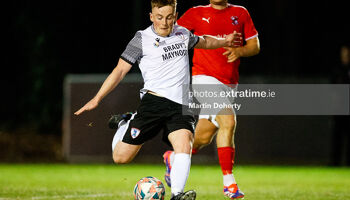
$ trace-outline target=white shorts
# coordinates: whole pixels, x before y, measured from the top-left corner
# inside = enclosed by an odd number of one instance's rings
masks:
[[[217,79],[215,77],[203,75],[196,75],[192,76],[192,87],[194,91],[202,90],[207,86],[200,86],[203,85],[210,85],[210,89],[208,90],[215,91],[218,93],[221,92],[225,92],[235,90],[237,90],[237,85],[233,86],[235,87],[230,87],[221,82]],[[216,103],[224,103],[231,104],[235,101],[233,96],[228,96],[230,97],[220,98],[206,98],[196,97],[197,101],[200,103],[214,103],[212,102],[207,102],[210,101],[221,101]],[[219,125],[215,118],[216,118],[216,115],[221,111],[219,110],[213,110],[213,113],[211,114],[200,112],[199,115],[199,119],[207,119],[212,122],[215,126],[219,128]],[[234,109],[232,109],[233,113],[235,113]]]

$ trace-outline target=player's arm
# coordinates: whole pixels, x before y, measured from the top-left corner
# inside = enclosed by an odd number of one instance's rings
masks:
[[[93,99],[92,99],[85,105],[81,109],[73,114],[78,115],[85,111],[91,110],[97,107],[100,101],[115,88],[130,70],[133,64],[141,57],[142,53],[141,40],[142,40],[140,32],[137,32],[134,37],[129,43],[120,58],[117,65],[111,73],[104,82],[100,89]]]
[[[101,87],[95,96],[87,103],[84,106],[74,113],[75,115],[79,115],[85,111],[88,111],[93,109],[97,107],[100,101],[115,88],[130,70],[132,66],[132,65],[120,58],[117,65],[114,69],[106,79]]]
[[[226,50],[227,51],[222,54],[225,55],[226,55],[228,59],[228,62],[233,62],[241,57],[248,57],[256,55],[260,52],[260,43],[258,37],[257,37],[247,40],[245,45],[240,47],[224,47]]]
[[[235,40],[240,37],[240,34],[235,31],[235,32],[226,36],[225,39],[219,39],[213,36],[205,35],[202,37],[200,37],[198,42],[194,47],[194,48],[203,49],[215,49],[223,47],[229,47],[233,46]]]

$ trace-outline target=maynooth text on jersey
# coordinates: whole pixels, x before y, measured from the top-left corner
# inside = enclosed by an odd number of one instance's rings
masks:
[[[163,61],[165,61],[171,59],[175,57],[182,56],[186,56],[187,54],[187,50],[175,50],[177,51],[173,51],[163,54],[162,55]]]
[[[182,43],[178,43],[170,45],[163,47],[164,52],[165,52],[162,56],[163,61],[164,61],[180,56],[186,56],[188,51],[185,43],[181,42]]]

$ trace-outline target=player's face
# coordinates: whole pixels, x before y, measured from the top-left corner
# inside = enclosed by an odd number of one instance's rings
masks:
[[[153,23],[154,27],[155,30],[158,35],[165,37],[169,35],[172,32],[174,24],[176,20],[177,15],[175,12],[175,8],[172,6],[164,6],[160,8],[156,7],[155,6],[152,10],[152,13],[150,13],[150,18]]]
[[[227,0],[210,0],[210,3],[216,5],[226,4],[227,2]]]

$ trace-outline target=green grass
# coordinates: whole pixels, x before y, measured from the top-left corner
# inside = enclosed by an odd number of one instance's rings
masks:
[[[9,199],[79,199],[130,200],[133,198],[132,191],[135,184],[140,178],[150,175],[157,177],[164,182],[163,176],[164,168],[162,165],[123,165],[119,166],[115,165],[76,165],[54,164],[42,165],[32,164],[28,165],[22,164],[11,165],[3,164],[0,167],[0,200]],[[276,200],[320,200],[324,199],[331,200],[341,200],[350,199],[350,168],[302,167],[279,167],[239,166],[235,168],[235,175],[240,187],[246,194],[246,200],[257,200],[261,199]],[[217,166],[200,166],[196,165],[192,166],[186,189],[194,189],[198,192],[197,200],[228,200],[222,194],[222,180],[220,168]],[[170,189],[166,187],[166,199],[170,199]]]

